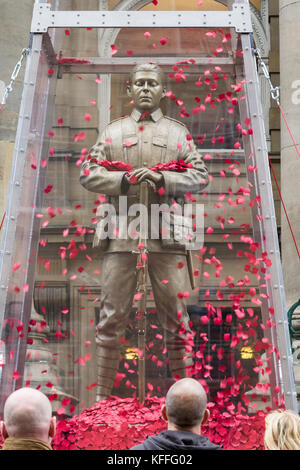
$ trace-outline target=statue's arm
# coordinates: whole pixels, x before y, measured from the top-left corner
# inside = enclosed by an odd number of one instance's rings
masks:
[[[111,148],[110,143],[111,141],[107,130],[105,130],[91,149],[88,157],[82,165],[80,173],[80,183],[87,190],[92,192],[105,194],[109,196],[117,196],[125,192],[127,188],[124,185],[124,177],[127,171],[109,171],[104,167],[99,165],[95,160],[108,160],[112,161]]]
[[[189,192],[196,194],[202,192],[209,183],[209,178],[208,171],[205,165],[202,155],[196,146],[193,140],[187,139],[188,131],[184,126],[179,142],[180,149],[176,159],[183,159],[186,164],[191,164],[191,168],[188,168],[185,172],[163,171],[164,179],[164,186],[165,194],[171,194],[175,196],[182,196]]]

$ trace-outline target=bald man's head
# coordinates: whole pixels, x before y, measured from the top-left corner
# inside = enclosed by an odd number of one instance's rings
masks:
[[[13,392],[6,400],[4,408],[4,423],[7,435],[10,437],[31,437],[44,440],[48,440],[49,435],[53,434],[54,431],[50,429],[53,425],[52,410],[49,399],[43,393],[38,390],[26,387]]]
[[[177,427],[184,428],[190,428],[201,425],[206,411],[207,401],[206,393],[200,383],[191,378],[184,378],[173,384],[166,395],[166,400],[165,404],[168,421]]]

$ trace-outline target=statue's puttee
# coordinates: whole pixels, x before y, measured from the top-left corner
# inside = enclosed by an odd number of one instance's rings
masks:
[[[132,115],[122,117],[108,124],[92,149],[81,170],[80,182],[87,190],[100,194],[105,194],[108,201],[118,209],[120,196],[127,196],[127,208],[139,202],[139,191],[142,181],[148,181],[149,187],[148,206],[167,202],[171,205],[176,201],[184,205],[185,193],[201,193],[208,183],[208,173],[201,156],[184,124],[163,115],[159,105],[166,92],[163,81],[163,74],[159,67],[151,63],[136,66],[132,73],[127,91],[133,103]],[[135,293],[137,279],[136,262],[137,240],[132,237],[105,239],[101,236],[101,221],[95,233],[94,244],[104,251],[102,270],[100,318],[96,334],[98,379],[97,399],[104,399],[111,394],[119,364],[121,343],[120,339],[124,336]],[[192,366],[192,353],[184,347],[191,332],[185,299],[178,295],[186,279],[185,269],[178,269],[178,264],[183,262],[186,268],[186,247],[175,240],[152,239],[149,234],[148,246],[148,271],[159,320],[165,331],[170,373],[174,376],[186,377],[188,368]],[[160,163],[167,163],[175,160],[182,161],[187,165],[186,171],[155,171],[151,168]],[[130,164],[133,168],[129,174],[126,170],[112,171],[96,162],[101,161],[119,161]]]

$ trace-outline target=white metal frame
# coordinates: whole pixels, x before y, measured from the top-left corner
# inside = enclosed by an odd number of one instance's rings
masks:
[[[36,3],[34,7],[32,23],[31,24],[31,32],[36,33],[47,32],[48,28],[84,28],[88,27],[103,28],[112,28],[161,27],[165,28],[172,27],[234,27],[238,33],[253,32],[250,11],[246,4],[236,2],[233,6],[232,10],[226,11],[162,11],[157,12],[143,11],[52,11],[51,5],[44,3],[40,4]]]

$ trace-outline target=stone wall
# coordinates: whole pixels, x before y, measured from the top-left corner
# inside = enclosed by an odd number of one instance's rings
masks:
[[[1,45],[0,52],[1,74],[0,78],[2,87],[8,84],[12,73],[17,62],[20,58],[23,48],[28,48],[30,37],[30,25],[34,0],[25,0],[21,2],[12,2],[9,0],[2,0],[1,5],[0,30],[0,41]],[[26,58],[19,75],[13,86],[13,92],[10,93],[6,105],[0,113],[0,221],[2,220],[5,210],[9,184],[10,172],[19,111],[23,86],[24,73],[26,62]],[[23,21],[19,21],[21,17]]]

